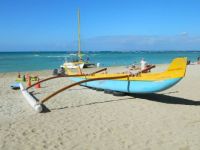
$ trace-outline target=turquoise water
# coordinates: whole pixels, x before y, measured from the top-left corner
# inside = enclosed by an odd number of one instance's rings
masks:
[[[139,62],[143,57],[148,63],[155,64],[163,64],[170,63],[170,62],[173,58],[180,57],[188,57],[192,62],[197,60],[198,59],[196,58],[200,56],[200,51],[178,51],[156,52],[144,51],[124,52],[107,51],[103,52],[85,52],[89,57],[91,62],[97,63],[99,62],[101,67],[102,65],[103,67],[110,66],[116,66],[129,65],[135,62],[139,63]],[[41,70],[58,68],[64,61],[67,54],[66,52],[1,52],[0,55],[0,72],[14,72]]]

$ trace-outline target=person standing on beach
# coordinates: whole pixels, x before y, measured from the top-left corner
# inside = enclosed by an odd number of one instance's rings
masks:
[[[200,64],[200,55],[197,59],[197,64]]]
[[[141,61],[140,60],[141,66],[141,70],[144,70],[146,68],[147,64],[147,63],[144,59],[143,57]]]

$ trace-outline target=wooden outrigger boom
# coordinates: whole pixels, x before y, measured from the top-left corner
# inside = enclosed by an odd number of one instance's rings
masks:
[[[129,78],[129,75],[123,75],[125,76],[111,77],[104,78],[106,77],[102,78],[96,78],[83,80],[69,85],[62,88],[53,93],[42,100],[40,103],[44,103],[45,102],[54,96],[62,92],[63,91],[68,89],[77,85],[79,85],[83,83],[94,81],[103,80],[107,80],[116,79]]]
[[[69,77],[76,77],[89,75],[93,75],[97,73],[99,73],[103,71],[106,71],[107,69],[108,68],[105,68],[101,69],[97,71],[93,72],[89,74],[82,74],[78,75],[80,74],[70,75],[62,75],[50,77],[39,81],[26,88],[26,90],[27,90],[40,83],[50,80],[58,78]]]

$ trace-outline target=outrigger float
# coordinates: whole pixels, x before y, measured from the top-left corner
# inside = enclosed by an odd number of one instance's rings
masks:
[[[116,91],[114,92],[133,93],[138,93],[142,94],[149,93],[154,93],[162,91],[167,89],[171,87],[177,83],[185,76],[187,64],[187,58],[176,58],[171,63],[166,71],[158,73],[143,73],[145,72],[155,67],[156,66],[151,66],[147,68],[146,69],[134,74],[126,73],[113,73],[115,74],[102,73],[102,72],[108,69],[106,68],[105,68],[89,74],[85,74],[81,72],[80,67],[79,69],[79,73],[74,74],[70,70],[66,70],[67,74],[68,75],[62,76],[56,76],[45,79],[38,82],[26,88],[24,88],[21,84],[20,87],[22,92],[26,99],[37,112],[42,112],[42,104],[51,98],[65,90],[66,90],[77,85],[80,85],[97,89],[107,90]],[[75,82],[75,83],[66,86],[62,88],[51,94],[42,100],[38,102],[29,94],[28,89],[39,83],[58,78],[63,78],[61,77],[66,77]]]

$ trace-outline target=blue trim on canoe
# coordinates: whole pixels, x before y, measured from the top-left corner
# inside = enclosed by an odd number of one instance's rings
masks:
[[[90,87],[98,88],[108,90],[118,91],[122,92],[133,93],[153,93],[162,91],[167,89],[171,87],[180,81],[183,78],[173,78],[171,79],[162,80],[154,81],[138,81],[116,80],[105,80],[93,81],[81,84],[82,85]],[[71,80],[77,82],[84,80],[85,80],[84,78],[74,77],[71,78]]]

